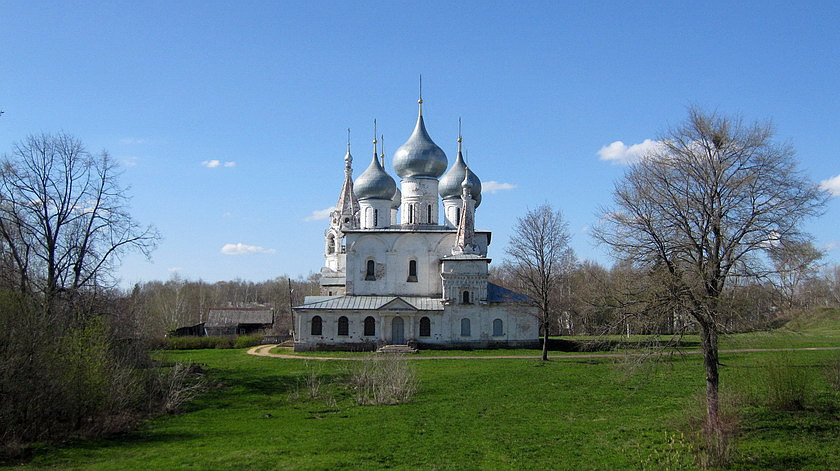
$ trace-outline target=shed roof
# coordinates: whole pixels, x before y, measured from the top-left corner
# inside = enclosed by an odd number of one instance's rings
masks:
[[[215,309],[210,309],[205,327],[212,327],[233,326],[241,324],[271,324],[273,320],[272,309],[252,308],[217,308]]]

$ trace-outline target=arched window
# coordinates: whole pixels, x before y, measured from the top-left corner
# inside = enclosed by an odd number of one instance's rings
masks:
[[[462,304],[471,304],[470,296],[470,292],[465,290],[462,295]]]
[[[365,280],[368,281],[372,281],[376,280],[375,273],[375,264],[374,260],[368,260],[366,266],[366,271]]]
[[[456,226],[460,224],[461,212],[461,208],[459,207],[455,207],[456,211],[455,224]]]
[[[500,336],[504,335],[503,332],[503,321],[500,319],[495,319],[493,322],[493,336]]]
[[[331,235],[328,236],[327,247],[328,254],[332,254],[335,253],[335,236],[331,234]]]
[[[345,336],[349,335],[349,322],[347,316],[341,316],[338,320],[338,336]]]
[[[461,336],[469,337],[471,335],[470,330],[470,321],[468,318],[465,318],[461,319]]]
[[[371,316],[367,316],[364,321],[364,336],[375,336],[376,324],[375,319]]]
[[[409,204],[408,208],[409,210],[408,224],[413,224],[414,222],[414,205]]]
[[[311,320],[311,335],[318,336],[322,335],[322,317],[315,315]]]
[[[429,337],[431,334],[430,318],[426,317],[422,317],[420,320],[419,332],[419,336],[424,337]]]
[[[417,282],[417,264],[416,260],[409,260],[409,265],[407,282]]]
[[[378,225],[378,209],[374,209],[373,216],[373,223],[374,227],[377,227]]]
[[[430,225],[432,222],[432,207],[433,206],[429,205],[427,207],[427,220]]]

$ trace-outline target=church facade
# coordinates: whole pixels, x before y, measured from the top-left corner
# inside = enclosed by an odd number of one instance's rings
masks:
[[[408,345],[421,348],[478,348],[533,345],[538,337],[538,324],[535,309],[527,305],[527,297],[488,282],[487,249],[491,241],[490,232],[474,230],[475,212],[481,201],[481,182],[463,160],[460,136],[455,163],[447,170],[448,160],[443,150],[433,142],[425,128],[421,98],[417,122],[409,139],[393,154],[392,165],[400,180],[399,188],[384,166],[384,154],[377,155],[376,138],[370,164],[354,182],[349,142],[345,158],[344,181],[325,236],[325,263],[320,276],[321,296],[307,296],[303,305],[295,307],[295,350],[370,350],[386,345]]]

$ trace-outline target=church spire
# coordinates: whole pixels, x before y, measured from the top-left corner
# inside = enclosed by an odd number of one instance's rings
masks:
[[[453,254],[478,254],[478,248],[475,242],[474,219],[474,210],[475,202],[472,196],[472,187],[469,176],[469,170],[467,167],[465,177],[461,185],[462,189],[462,204],[460,218],[456,238],[456,243],[452,251]]]
[[[344,157],[345,167],[344,172],[345,176],[339,196],[338,201],[332,215],[331,225],[340,231],[358,228],[358,219],[359,203],[354,191],[352,175],[352,163],[353,159],[350,150],[350,129],[348,128],[347,152]]]

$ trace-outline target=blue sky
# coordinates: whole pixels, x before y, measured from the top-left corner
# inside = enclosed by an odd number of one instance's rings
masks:
[[[351,128],[356,177],[367,167],[372,151],[373,119],[384,136],[387,170],[392,152],[408,138],[415,123],[419,73],[423,75],[424,112],[429,133],[453,162],[460,117],[469,165],[484,183],[498,182],[498,192],[485,191],[476,225],[494,232],[489,256],[501,261],[516,216],[546,201],[565,212],[578,256],[611,263],[604,249],[594,246],[588,232],[600,207],[609,204],[613,185],[626,169],[618,160],[603,160],[602,156],[625,157],[648,139],[683,120],[690,105],[755,120],[772,119],[779,139],[794,144],[804,173],[840,194],[840,162],[835,147],[840,131],[840,2],[506,2],[116,2],[14,1],[0,7],[0,153],[30,133],[66,131],[83,140],[91,151],[106,149],[124,165],[123,183],[131,186],[133,213],[140,222],[155,224],[164,236],[150,263],[138,256],[126,257],[121,272],[123,284],[180,276],[211,281],[233,279],[259,280],[317,272],[322,265],[323,233],[328,221],[313,216],[336,202],[342,179],[347,127]],[[823,217],[806,225],[833,263],[840,260],[840,196],[834,196]]]

